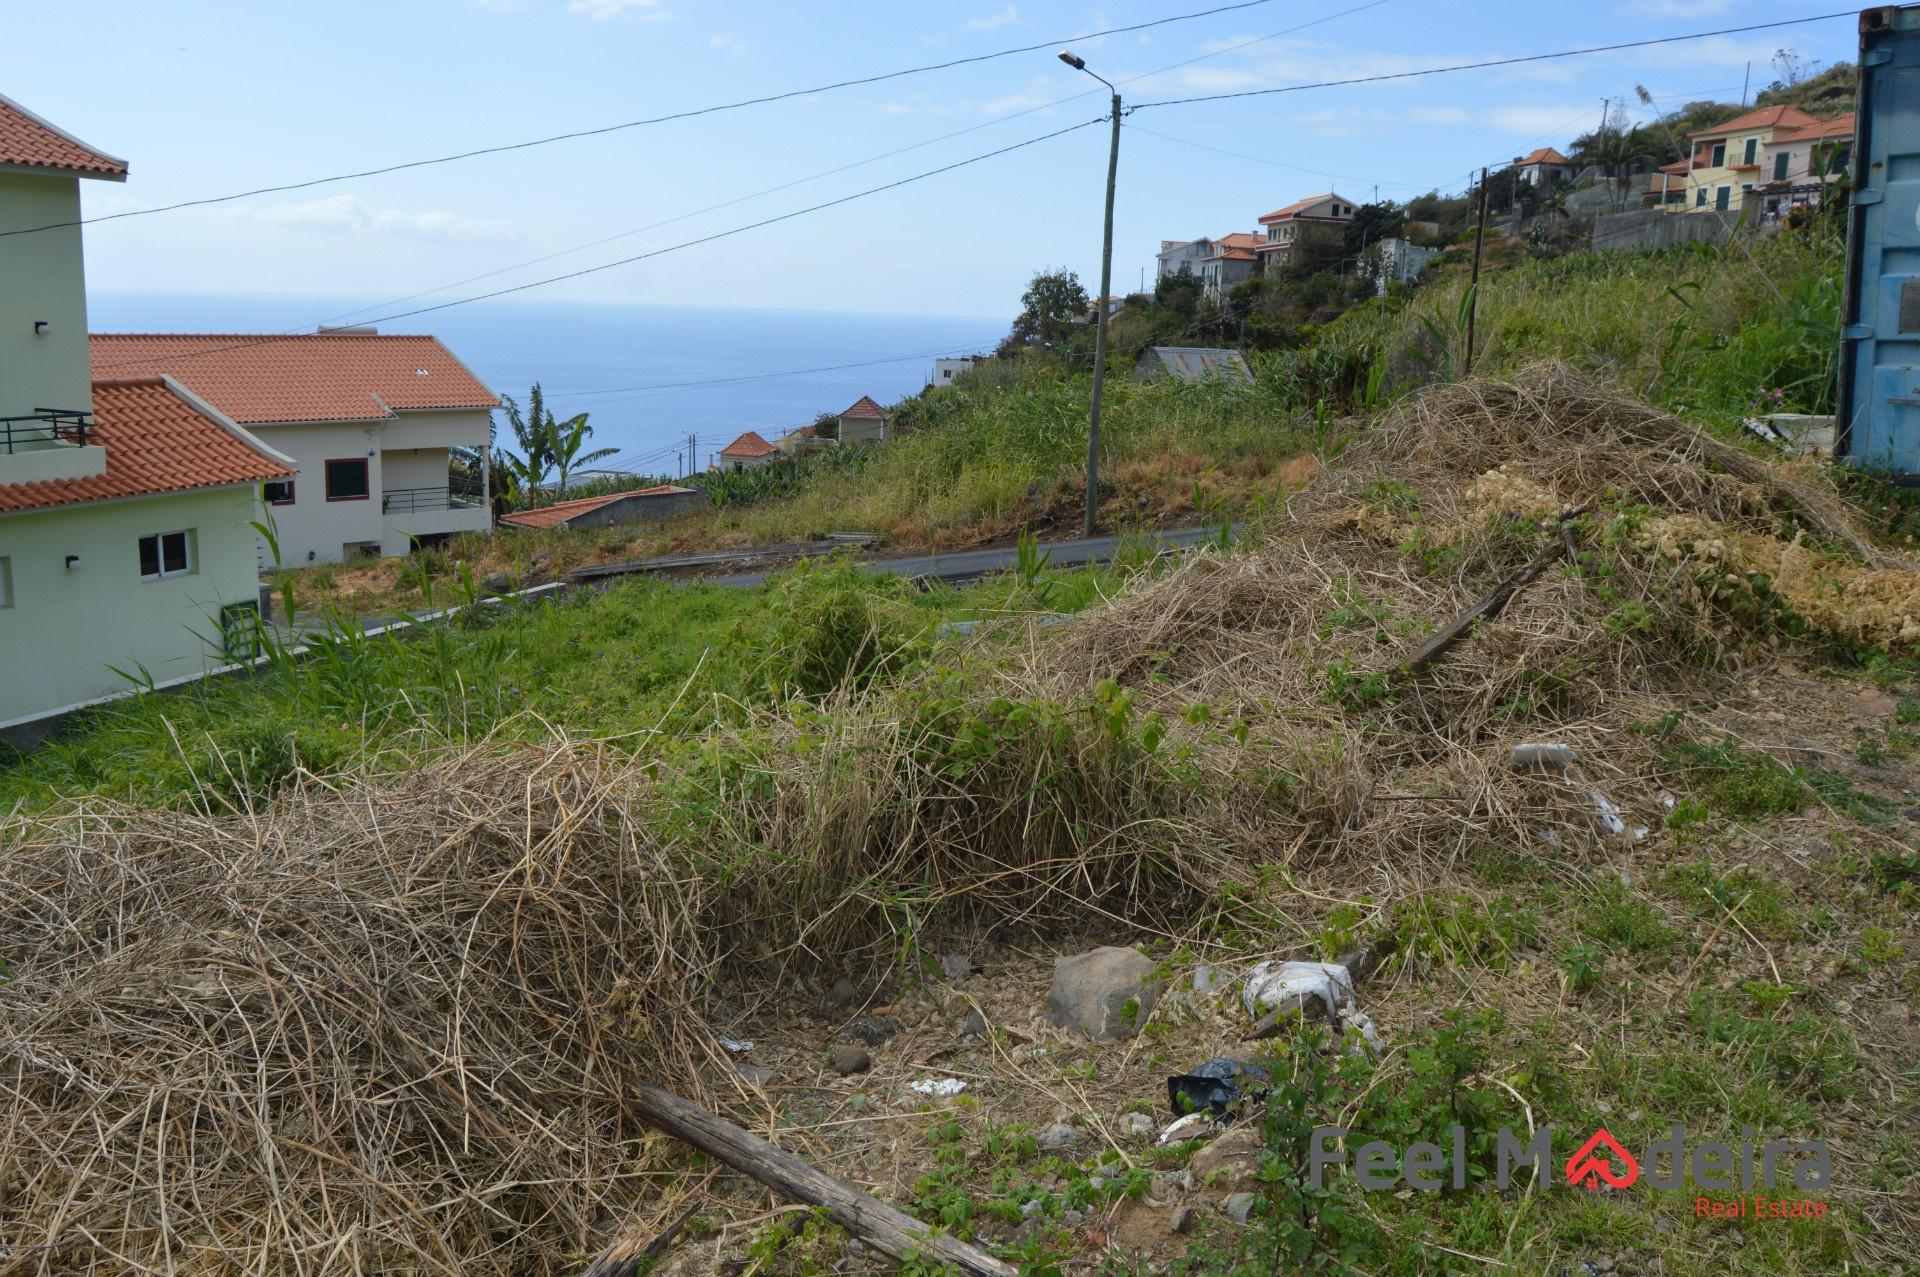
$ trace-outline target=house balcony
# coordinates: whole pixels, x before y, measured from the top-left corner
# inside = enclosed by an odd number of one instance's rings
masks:
[[[7,484],[95,477],[106,472],[106,450],[97,443],[89,412],[37,409],[31,414],[0,418],[0,483]]]
[[[389,529],[410,537],[426,537],[458,532],[483,531],[491,527],[492,516],[479,484],[462,480],[454,480],[444,484],[430,487],[385,489],[381,498],[384,521]]]

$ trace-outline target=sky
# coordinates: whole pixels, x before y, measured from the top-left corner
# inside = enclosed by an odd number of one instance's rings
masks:
[[[132,165],[126,184],[82,183],[91,217],[514,142],[1047,42],[1034,52],[501,154],[87,227],[91,289],[406,300],[362,317],[431,305],[667,248],[907,177],[1103,116],[1106,89],[1055,59],[1055,44],[1073,48],[1133,104],[1509,57],[1833,13],[1832,0],[1270,0],[1228,13],[1095,39],[1061,38],[1213,8],[1231,0],[1106,0],[1099,4],[998,0],[814,0],[331,0],[325,4],[67,0],[9,7],[0,92]],[[1750,62],[1755,92],[1773,78],[1770,60],[1783,47],[1823,64],[1851,57],[1854,22],[1840,20],[1510,68],[1136,110],[1123,129],[1115,233],[1115,292],[1137,288],[1162,240],[1256,230],[1261,213],[1331,188],[1358,202],[1462,188],[1471,170],[1592,129],[1608,96],[1637,109],[1636,85],[1668,107],[1696,98],[1739,99]],[[1108,135],[1104,122],[903,187],[757,229],[531,290],[525,296],[574,301],[959,316],[1008,317],[1035,270],[1067,266],[1097,284]]]

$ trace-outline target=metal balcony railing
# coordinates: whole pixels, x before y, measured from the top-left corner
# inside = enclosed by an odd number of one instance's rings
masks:
[[[421,488],[389,489],[382,493],[382,513],[413,513],[480,508],[482,501],[482,493],[478,486],[461,483],[452,483],[442,486]]]
[[[0,418],[0,451],[11,454],[18,450],[58,443],[86,445],[93,430],[91,414],[86,412],[38,408],[31,414]]]

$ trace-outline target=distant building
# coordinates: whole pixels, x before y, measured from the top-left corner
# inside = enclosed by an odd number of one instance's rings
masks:
[[[1847,114],[1801,127],[1776,130],[1763,152],[1758,193],[1763,216],[1778,217],[1798,208],[1819,207],[1831,186],[1849,173],[1856,128],[1855,113]]]
[[[1823,178],[1845,173],[1851,158],[1854,119],[1848,115],[1824,122],[1797,108],[1782,106],[1749,111],[1721,125],[1690,134],[1691,151],[1687,159],[1663,167],[1651,175],[1645,194],[1651,205],[1671,213],[1776,214],[1820,201]]]
[[[838,416],[838,439],[842,445],[867,442],[885,442],[890,414],[869,396],[864,396]]]
[[[957,358],[943,358],[935,360],[927,380],[927,386],[947,386],[953,384],[955,379],[984,362],[985,356],[975,356]]]
[[[1573,177],[1575,170],[1571,160],[1550,146],[1537,149],[1524,157],[1516,157],[1513,163],[1516,181],[1544,190],[1556,183],[1567,181]]]
[[[831,441],[820,437],[812,424],[787,431],[774,445],[782,456],[790,456],[801,455],[818,451],[830,445]]]
[[[719,468],[723,470],[742,471],[767,465],[780,457],[779,450],[756,432],[750,430],[743,433],[719,452]]]
[[[1378,252],[1372,263],[1363,263],[1363,267],[1371,272],[1376,283],[1378,295],[1385,296],[1391,283],[1409,284],[1417,280],[1424,266],[1431,260],[1440,255],[1442,250],[1416,245],[1403,238],[1394,237],[1378,241],[1374,248]]]
[[[517,527],[539,529],[562,528],[593,528],[652,521],[699,509],[706,503],[706,495],[695,489],[669,484],[665,484],[625,492],[558,502],[541,508],[511,512],[501,517],[501,523]]]
[[[1135,361],[1134,380],[1145,380],[1161,375],[1167,375],[1184,382],[1194,382],[1223,379],[1251,384],[1254,378],[1243,356],[1236,350],[1208,348],[1150,347]]]
[[[1212,240],[1204,237],[1193,241],[1161,240],[1161,249],[1156,258],[1156,280],[1177,276],[1183,272],[1199,276],[1202,264],[1215,252]]]
[[[1296,244],[1311,241],[1320,242],[1344,236],[1346,226],[1354,217],[1356,208],[1352,201],[1334,191],[1297,201],[1259,218],[1265,234],[1255,250],[1262,271],[1285,264]]]

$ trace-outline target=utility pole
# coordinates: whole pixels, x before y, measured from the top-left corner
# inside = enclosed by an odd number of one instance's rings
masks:
[[[1746,107],[1750,85],[1751,71],[1751,61],[1749,60],[1746,65],[1745,75],[1743,79],[1743,87],[1741,103],[1743,108]]]
[[[697,442],[695,433],[690,432],[688,440],[686,477],[691,478],[694,472]]]
[[[1479,221],[1476,236],[1471,281],[1468,299],[1466,346],[1463,368],[1463,376],[1470,376],[1474,359],[1477,313],[1477,291],[1480,278],[1488,207],[1487,171],[1484,166],[1480,171]]]
[[[1096,535],[1098,512],[1099,429],[1108,344],[1109,310],[1107,298],[1110,291],[1114,210],[1122,105],[1121,95],[1113,84],[1087,68],[1084,60],[1063,50],[1058,56],[1062,62],[1099,80],[1111,92],[1111,137],[1105,201],[1100,287],[1096,305],[1097,331],[1091,394],[1083,534],[1089,538]]]

